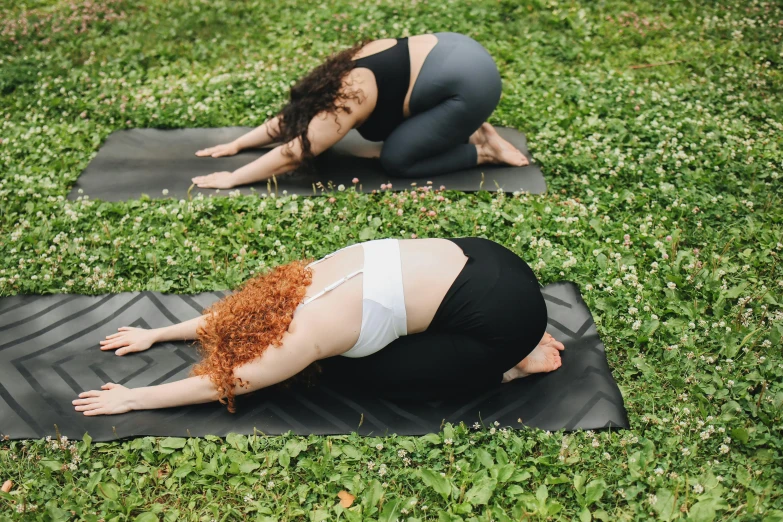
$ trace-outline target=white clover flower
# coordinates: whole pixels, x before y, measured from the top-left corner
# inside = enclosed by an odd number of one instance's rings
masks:
[[[704,490],[703,486],[700,484],[697,483],[693,485],[693,492],[697,494],[701,494]]]

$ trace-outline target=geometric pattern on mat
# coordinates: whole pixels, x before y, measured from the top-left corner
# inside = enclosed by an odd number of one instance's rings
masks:
[[[536,195],[545,192],[546,184],[539,165],[533,162],[527,167],[482,164],[461,171],[445,173],[436,177],[404,178],[389,176],[374,156],[379,154],[382,144],[365,140],[353,129],[341,141],[316,158],[315,168],[310,171],[277,176],[277,187],[270,180],[226,190],[190,188],[192,177],[219,171],[233,171],[255,160],[270,149],[251,149],[242,151],[234,156],[218,158],[201,158],[194,156],[197,150],[233,140],[251,129],[242,127],[220,128],[162,129],[132,129],[115,131],[109,136],[77,180],[67,198],[76,199],[82,192],[92,198],[107,201],[125,201],[146,194],[153,198],[163,198],[162,190],[168,190],[168,197],[179,199],[198,194],[224,196],[236,190],[243,194],[264,194],[271,192],[305,195],[322,194],[314,189],[315,183],[352,186],[352,178],[360,178],[356,190],[370,192],[380,188],[381,184],[392,183],[394,191],[410,189],[412,182],[422,187],[430,180],[435,188],[444,185],[447,189],[468,192],[483,190],[513,192],[521,189]],[[498,127],[498,133],[529,157],[525,135],[514,129]]]
[[[290,431],[300,434],[340,434],[344,433],[417,435],[437,431],[444,422],[494,422],[513,427],[529,426],[549,430],[627,428],[629,423],[620,392],[612,377],[591,315],[574,283],[556,283],[543,288],[549,314],[549,331],[566,345],[561,368],[549,374],[533,376],[494,388],[467,401],[444,400],[420,403],[393,402],[357,393],[339,392],[323,384],[308,388],[292,388],[285,390],[263,390],[237,398],[238,413],[230,414],[218,403],[89,418],[73,410],[71,402],[81,390],[96,389],[109,380],[131,387],[153,385],[185,378],[197,357],[196,346],[182,342],[164,343],[142,353],[120,357],[99,350],[99,341],[122,325],[159,327],[195,317],[207,306],[225,294],[218,292],[195,295],[179,295],[148,292],[92,296],[70,295],[29,295],[0,298],[0,434],[16,439],[39,438],[58,433],[78,439],[85,433],[100,441],[137,436],[224,436],[230,432],[278,434]]]

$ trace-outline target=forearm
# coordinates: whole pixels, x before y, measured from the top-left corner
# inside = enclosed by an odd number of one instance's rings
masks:
[[[296,169],[300,162],[299,155],[295,150],[292,158],[287,156],[282,152],[288,145],[279,145],[271,151],[265,154],[256,160],[236,170],[233,174],[234,186],[243,185],[265,180],[275,176],[279,176]]]
[[[197,332],[199,327],[204,325],[206,321],[206,316],[202,316],[180,323],[166,327],[160,328],[154,330],[155,336],[155,342],[162,342],[180,340],[192,340],[197,338]]]
[[[132,400],[131,409],[136,410],[157,409],[211,402],[218,400],[218,394],[214,385],[207,376],[200,376],[160,385],[132,389]]]
[[[279,119],[276,117],[238,138],[234,142],[240,150],[248,148],[262,147],[274,142],[279,134]]]
[[[234,370],[234,375],[242,385],[236,384],[233,391],[237,396],[258,390],[286,380],[320,358],[322,354],[318,344],[305,334],[292,340],[289,333],[289,346],[267,347],[262,356],[240,366]],[[166,408],[171,407],[211,402],[219,399],[217,389],[208,376],[199,376],[161,385],[132,389],[127,406],[134,410]]]

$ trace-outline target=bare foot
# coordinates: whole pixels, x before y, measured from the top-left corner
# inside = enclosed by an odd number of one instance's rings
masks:
[[[485,123],[471,135],[469,139],[469,143],[476,145],[484,145],[487,140],[487,135],[484,129],[484,125],[490,125]]]
[[[555,339],[550,334],[546,333],[541,341],[531,353],[511,369],[503,374],[502,383],[508,382],[517,378],[522,378],[535,373],[547,373],[556,370],[563,364],[560,355],[560,351],[564,350],[564,345]]]
[[[510,143],[501,137],[494,128],[493,126],[486,122],[470,137],[469,142],[476,145],[479,157],[479,164],[484,163],[493,163],[506,164],[514,166],[525,166],[529,164],[528,159],[517,149]]]

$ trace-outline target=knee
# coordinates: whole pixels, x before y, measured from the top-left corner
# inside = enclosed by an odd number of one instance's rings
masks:
[[[380,156],[380,161],[383,168],[389,176],[398,177],[409,177],[409,175],[412,164],[401,151],[390,150],[384,147]]]

